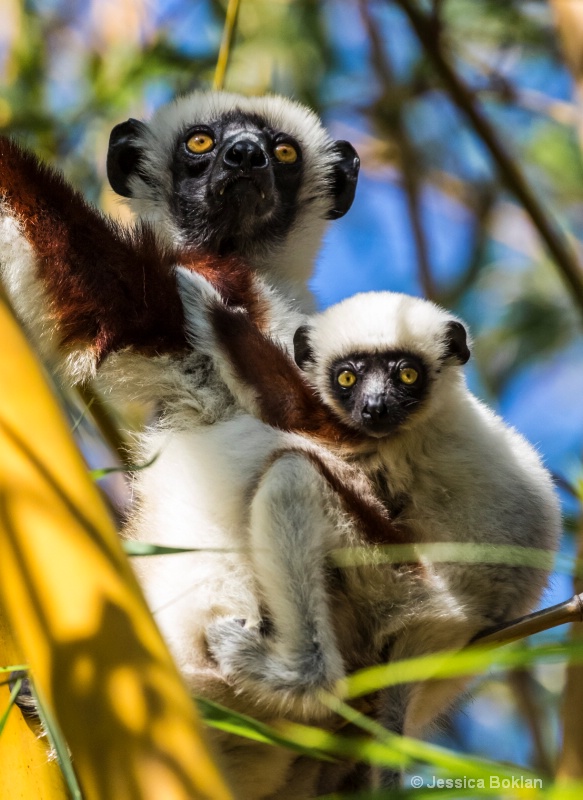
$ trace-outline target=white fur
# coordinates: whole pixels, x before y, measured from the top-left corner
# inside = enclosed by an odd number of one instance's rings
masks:
[[[400,293],[386,292],[371,292],[357,294],[344,300],[311,319],[310,326],[317,346],[318,364],[325,365],[348,352],[375,352],[398,349],[422,353],[435,364],[443,353],[443,336],[446,323],[458,319],[451,313],[431,302]]]
[[[308,446],[302,438],[274,430],[249,415],[238,413],[211,426],[200,425],[198,415],[182,408],[178,428],[168,419],[168,430],[153,429],[144,437],[140,457],[158,456],[153,465],[135,476],[136,513],[128,526],[128,535],[141,541],[200,549],[204,552],[134,559],[135,568],[155,617],[191,691],[271,723],[283,717],[321,723],[328,713],[315,696],[321,684],[331,689],[344,670],[330,621],[323,573],[326,556],[332,548],[349,544],[342,532],[352,528],[339,508],[331,519],[324,510],[336,504],[322,479],[300,455],[268,465],[267,458],[277,450]],[[277,798],[284,789],[298,800],[314,796],[317,774],[300,789],[306,779],[304,769],[295,770],[296,756],[285,750],[266,753],[264,746],[215,732],[213,736],[228,776],[241,799]],[[321,683],[301,684],[312,676],[299,657],[306,646],[306,628],[294,595],[289,593],[289,565],[297,564],[304,575],[297,551],[309,557],[310,573],[304,572],[309,611],[316,617],[313,630],[324,657],[319,675]],[[256,625],[267,610],[279,634],[272,648],[259,654],[260,676],[253,672],[254,661],[243,675],[239,656],[248,645],[262,644]],[[219,664],[208,654],[207,639],[213,637]],[[377,568],[391,574],[391,566]],[[271,768],[263,769],[267,757]],[[234,620],[245,620],[245,628]],[[289,499],[282,503],[282,491]]]

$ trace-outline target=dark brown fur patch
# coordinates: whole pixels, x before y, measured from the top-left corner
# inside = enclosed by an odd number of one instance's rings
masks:
[[[329,408],[324,404],[286,352],[257,328],[248,316],[217,305],[212,312],[214,329],[219,343],[227,355],[239,378],[256,392],[261,417],[264,422],[282,430],[304,434],[320,442],[333,446],[357,446],[367,442],[368,437],[350,428],[335,418]]]
[[[52,319],[60,333],[64,349],[81,345],[92,348],[99,360],[109,352],[129,346],[149,352],[181,350],[187,348],[183,325],[183,312],[172,269],[177,257],[159,247],[150,228],[143,226],[128,230],[103,216],[68,185],[60,174],[44,165],[30,152],[25,151],[9,139],[0,137],[0,196],[23,227],[23,232],[36,254],[38,277],[44,284]]]

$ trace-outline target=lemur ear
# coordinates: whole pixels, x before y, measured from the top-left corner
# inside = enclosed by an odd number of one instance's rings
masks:
[[[463,365],[470,359],[470,350],[467,343],[467,333],[463,324],[457,321],[449,321],[446,326],[444,339],[446,347],[444,355],[444,360],[450,358],[454,359],[458,364]]]
[[[293,340],[294,350],[294,356],[296,363],[300,369],[304,369],[305,365],[309,362],[315,362],[314,353],[310,345],[309,336],[310,329],[308,325],[303,325],[296,330]]]
[[[130,119],[125,122],[116,125],[111,132],[107,157],[107,175],[111,186],[115,192],[125,197],[131,197],[132,193],[129,186],[129,178],[137,172],[142,153],[139,140],[146,127],[144,123],[134,119]]]
[[[334,151],[338,157],[334,165],[332,193],[334,198],[334,205],[327,215],[327,219],[333,220],[338,219],[346,214],[350,208],[354,199],[360,164],[360,159],[354,147],[348,141],[338,140],[334,146]]]

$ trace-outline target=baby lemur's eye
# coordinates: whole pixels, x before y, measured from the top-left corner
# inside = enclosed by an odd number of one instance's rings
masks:
[[[295,147],[288,143],[282,143],[275,146],[274,152],[276,159],[281,162],[287,164],[291,164],[296,162],[298,157],[298,153]]]
[[[404,367],[399,370],[399,377],[402,382],[407,385],[411,385],[415,383],[419,378],[419,374],[417,370],[411,367]]]
[[[215,143],[213,137],[207,133],[203,132],[196,132],[186,142],[186,146],[189,151],[196,154],[200,154],[208,152],[213,148]]]
[[[344,388],[349,388],[353,386],[356,382],[357,379],[356,374],[349,370],[344,370],[338,375],[337,380],[338,384]]]

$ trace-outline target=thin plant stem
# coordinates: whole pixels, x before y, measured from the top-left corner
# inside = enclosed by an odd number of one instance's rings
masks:
[[[213,83],[213,89],[218,91],[223,89],[227,70],[229,63],[240,4],[240,0],[229,0],[225,20],[224,28],[215,71]]]
[[[432,63],[451,99],[462,112],[486,147],[497,167],[500,177],[507,189],[524,208],[560,271],[581,313],[583,314],[583,271],[567,238],[539,202],[534,191],[513,158],[503,144],[497,132],[486,116],[471,90],[457,73],[443,52],[439,26],[411,0],[393,0],[405,13],[427,56]]]

